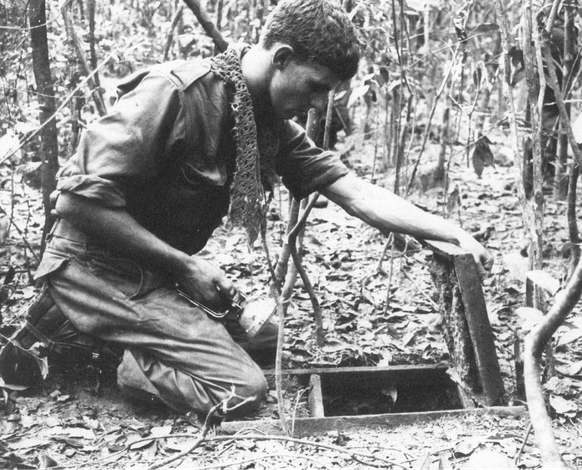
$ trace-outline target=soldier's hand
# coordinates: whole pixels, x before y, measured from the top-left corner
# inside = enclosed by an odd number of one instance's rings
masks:
[[[467,233],[459,242],[459,246],[472,254],[475,260],[479,276],[482,282],[486,278],[494,263],[494,259],[487,249],[471,236]]]
[[[191,256],[186,271],[176,279],[181,290],[189,297],[216,311],[222,311],[230,306],[230,302],[235,292],[234,286],[223,271],[212,263],[204,259],[195,256]]]

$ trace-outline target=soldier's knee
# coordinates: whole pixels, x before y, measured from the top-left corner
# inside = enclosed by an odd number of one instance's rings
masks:
[[[235,388],[234,393],[236,395],[229,400],[228,408],[232,408],[232,414],[246,414],[256,410],[265,399],[268,389],[267,382],[261,370],[258,367],[257,370],[252,373],[247,374],[245,378],[245,383],[241,384]]]

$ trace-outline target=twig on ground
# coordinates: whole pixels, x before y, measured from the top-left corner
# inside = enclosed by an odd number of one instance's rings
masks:
[[[188,470],[208,470],[224,468],[236,465],[241,465],[273,457],[288,457],[292,459],[302,459],[311,461],[318,465],[322,466],[323,468],[327,468],[327,464],[316,459],[305,455],[293,453],[275,452],[276,453],[262,454],[244,459],[225,462],[226,463],[208,465],[199,467],[192,467]]]
[[[363,448],[368,449],[373,448],[381,450],[388,451],[398,452],[404,455],[407,460],[407,461],[411,461],[415,458],[412,455],[405,451],[401,449],[396,448],[377,445],[373,445],[367,444],[368,445],[354,446],[346,446],[346,448],[351,449],[359,449]]]
[[[148,470],[152,470],[160,468],[178,459],[183,457],[194,450],[203,442],[216,442],[246,440],[266,441],[270,440],[275,441],[281,441],[323,449],[334,451],[343,454],[347,454],[348,457],[358,463],[373,467],[382,467],[389,465],[404,469],[408,469],[408,467],[398,462],[369,454],[358,452],[354,452],[349,448],[344,447],[285,436],[254,434],[223,436],[211,436],[209,437],[204,434],[204,438],[198,437],[194,445],[187,451],[182,452],[173,457],[171,461],[169,459],[155,466],[148,467]],[[190,434],[178,433],[147,437],[133,442],[126,447],[122,452],[130,450],[132,446],[138,445],[143,442],[170,438],[187,437],[194,437]],[[377,464],[363,460],[362,458],[375,460],[383,464]],[[86,466],[90,466],[103,463],[95,461]],[[218,405],[222,407],[222,403]]]
[[[514,464],[517,466],[519,460],[523,452],[528,441],[530,435],[533,428],[533,424],[530,422],[526,430],[523,442],[520,448],[517,452],[514,458]]]
[[[418,291],[429,303],[437,312],[439,311],[439,307],[437,303],[432,300],[425,291],[422,290],[414,280],[405,270],[402,271],[404,275],[414,286]]]
[[[344,454],[348,454],[352,460],[365,465],[371,466],[375,466],[375,465],[360,459],[359,457],[374,459],[385,464],[391,465],[406,469],[409,468],[397,462],[368,454],[350,451],[350,449],[330,444],[326,444],[318,442],[313,442],[308,440],[282,436],[256,435],[237,435],[233,436],[212,436],[207,439],[208,442],[217,442],[232,439],[238,440],[243,439],[268,440],[288,441],[293,443],[335,451]]]
[[[147,468],[147,470],[153,470],[161,468],[177,460],[182,458],[192,452],[204,442],[210,429],[210,423],[211,419],[220,408],[223,412],[232,411],[242,406],[247,403],[256,399],[256,397],[250,397],[246,398],[236,405],[232,407],[228,408],[228,401],[235,396],[233,392],[232,395],[211,408],[207,415],[199,437],[195,441],[189,448],[175,455]],[[128,446],[129,450],[135,442]]]
[[[291,435],[294,435],[294,427],[297,410],[302,396],[305,393],[306,389],[302,389],[298,391],[296,398],[292,416],[291,421],[292,419],[291,430]]]

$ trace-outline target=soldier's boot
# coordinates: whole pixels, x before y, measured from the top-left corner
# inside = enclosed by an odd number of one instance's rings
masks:
[[[43,289],[27,307],[27,319],[23,327],[15,333],[2,348],[0,352],[0,375],[6,384],[30,386],[40,383],[48,376],[48,359],[58,360],[58,355],[69,359],[74,356],[79,359],[98,360],[102,358],[108,361],[119,362],[122,352],[116,346],[85,334],[79,332],[62,312],[54,302],[47,287]]]

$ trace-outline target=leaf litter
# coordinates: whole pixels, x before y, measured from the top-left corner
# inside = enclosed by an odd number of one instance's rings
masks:
[[[323,309],[327,340],[322,349],[316,346],[309,298],[299,283],[287,318],[284,357],[286,367],[381,366],[400,364],[439,364],[449,360],[439,324],[440,319],[429,299],[433,288],[426,265],[431,254],[423,250],[389,253],[380,261],[387,239],[332,206],[314,212],[305,236],[304,263]],[[4,413],[0,421],[0,468],[36,468],[52,461],[74,468],[142,468],[184,448],[200,433],[200,421],[162,409],[145,409],[122,401],[112,380],[104,380],[97,394],[87,383],[68,376],[63,380],[50,378],[41,390],[16,390],[2,383]],[[521,214],[513,191],[506,189],[513,168],[485,168],[480,179],[453,164],[455,183],[459,189],[461,205],[453,211],[466,229],[489,238],[485,242],[497,260],[484,288],[510,404],[520,402],[514,395],[514,341],[523,320],[515,311],[523,305],[523,241],[514,235],[522,230]],[[444,418],[424,424],[387,428],[339,430],[308,438],[313,441],[363,449],[369,454],[392,460],[407,468],[442,468],[458,468],[479,450],[487,449],[513,457],[522,446],[528,421],[494,416],[469,416]],[[302,447],[291,443],[262,441],[209,442],[176,464],[176,468],[190,468],[254,458],[230,468],[369,468],[324,449]],[[557,341],[556,365],[561,381],[546,383],[558,433],[569,461],[582,463],[582,445],[580,423],[580,380],[582,376],[582,336],[580,332],[580,307],[576,308],[571,322],[563,327]],[[257,246],[249,253],[243,234],[222,226],[203,254],[221,265],[245,293],[261,292],[269,282],[263,254]],[[9,295],[2,305],[2,334],[8,336],[24,319],[16,313],[38,290],[30,281],[36,260],[17,231],[3,229],[6,242],[0,249],[1,266],[13,266],[18,273],[7,286]],[[15,224],[24,228],[32,249],[38,252],[42,209],[39,193],[18,183],[11,203],[5,190],[0,191],[1,207],[15,206]],[[545,268],[557,279],[563,278],[567,263],[560,249],[568,239],[564,229],[565,206],[548,201],[546,246],[550,255]],[[519,459],[521,468],[537,468],[540,455],[530,437]],[[289,386],[289,413],[301,413],[305,395],[300,386]],[[284,237],[284,224],[274,220],[270,228],[271,253],[276,253]],[[418,194],[415,199],[432,211],[441,212],[447,208]],[[143,440],[129,451],[128,444]]]

